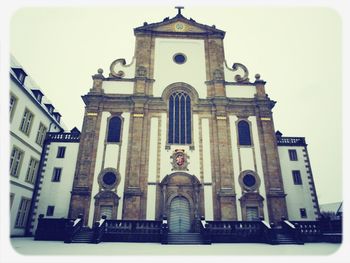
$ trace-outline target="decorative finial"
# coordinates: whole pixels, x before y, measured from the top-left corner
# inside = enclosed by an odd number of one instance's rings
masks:
[[[91,77],[94,79],[104,79],[103,73],[103,69],[99,68],[97,71],[98,72]]]
[[[183,15],[181,13],[181,9],[185,9],[184,8],[183,6],[175,6],[175,9],[178,9],[178,14],[176,15]]]

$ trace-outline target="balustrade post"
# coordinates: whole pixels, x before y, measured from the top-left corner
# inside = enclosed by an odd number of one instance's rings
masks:
[[[161,230],[161,244],[167,244],[168,242],[168,229],[167,216],[165,215],[163,215]]]
[[[64,243],[71,243],[72,241],[72,236],[73,232],[74,222],[73,220],[69,220],[66,225],[65,228],[65,236]]]

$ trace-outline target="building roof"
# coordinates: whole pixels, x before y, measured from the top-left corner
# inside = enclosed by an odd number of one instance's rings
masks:
[[[195,20],[191,18],[189,19],[185,17],[179,12],[175,17],[171,18],[167,17],[162,20],[164,21],[149,24],[145,21],[144,25],[136,28],[134,30],[135,35],[140,34],[156,34],[160,35],[164,34],[179,35],[189,35],[203,37],[209,36],[221,38],[224,38],[225,34],[225,31],[217,29],[215,25],[210,26],[196,22]]]
[[[336,202],[332,203],[320,204],[320,211],[323,212],[334,212],[335,214],[340,213],[342,213],[342,202]]]
[[[52,106],[54,110],[54,107],[50,101],[48,99],[40,88],[38,84],[26,73],[24,68],[22,66],[12,54],[11,53],[10,60],[10,75],[17,83],[20,88],[36,103],[39,108],[44,111],[46,115],[47,115],[54,121],[57,126],[61,127],[62,131],[65,127],[64,124],[60,122],[56,119],[54,115],[62,115],[58,112],[50,112],[46,106],[48,104],[52,105]],[[16,70],[20,70],[25,74],[25,78],[24,83],[19,79],[17,73],[16,75]],[[39,92],[42,96],[42,100],[38,101],[36,97],[37,92],[38,94]]]
[[[277,143],[278,146],[307,146],[305,139],[305,137],[283,137],[283,135],[278,129],[275,134],[276,135]]]

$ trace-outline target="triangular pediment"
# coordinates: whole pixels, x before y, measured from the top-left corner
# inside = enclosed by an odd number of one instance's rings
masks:
[[[194,20],[192,18],[188,19],[181,15],[178,15],[170,19],[167,17],[161,22],[149,24],[145,22],[143,26],[134,29],[135,34],[140,33],[154,33],[167,34],[165,33],[172,34],[185,34],[187,35],[192,33],[196,35],[217,35],[223,38],[225,34],[225,32],[216,28],[215,26],[210,26],[198,23]]]
[[[179,21],[174,21],[174,22],[163,25],[158,26],[153,29],[154,31],[163,32],[192,32],[203,33],[207,31],[202,28],[197,26],[186,22],[182,20],[177,20]]]

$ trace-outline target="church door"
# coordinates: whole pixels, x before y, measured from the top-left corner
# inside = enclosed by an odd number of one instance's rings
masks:
[[[171,202],[170,207],[169,228],[170,232],[180,233],[184,233],[189,232],[191,228],[190,219],[190,205],[188,200],[184,197],[175,197]]]

